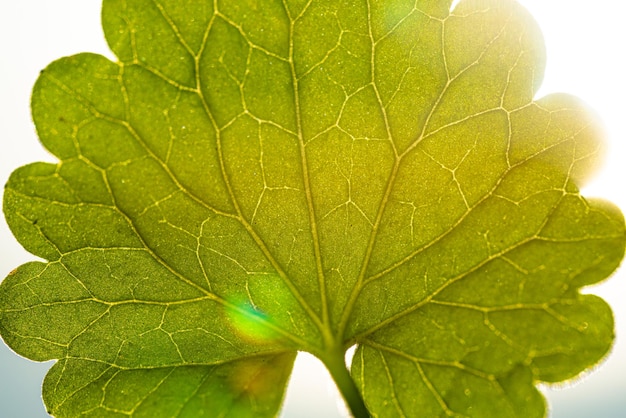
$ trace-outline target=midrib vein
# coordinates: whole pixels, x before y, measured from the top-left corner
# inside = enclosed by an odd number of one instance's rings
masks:
[[[292,18],[287,5],[283,0],[283,6],[290,21],[289,32],[289,46],[288,59],[294,96],[294,111],[296,119],[296,125],[304,187],[310,226],[313,243],[314,254],[322,313],[320,331],[327,345],[334,345],[333,338],[330,334],[330,325],[326,279],[323,267],[318,227],[311,189],[311,182],[302,126],[302,112],[300,104],[299,82],[295,66],[294,51],[294,28],[297,21],[303,14],[307,10],[307,6],[297,18]]]
[[[366,251],[357,280],[354,285],[342,314],[338,328],[339,339],[343,340],[346,328],[351,315],[359,295],[363,287],[363,281],[368,270],[383,214],[384,214],[391,192],[395,183],[402,158],[398,153],[394,143],[392,134],[385,107],[382,102],[376,83],[376,72],[375,59],[377,42],[374,38],[372,30],[372,16],[370,0],[367,1],[368,17],[368,32],[371,43],[370,70],[372,79],[371,84],[374,90],[382,112],[388,137],[393,147],[395,159],[391,174],[388,179],[384,195],[381,201],[370,235]]]
[[[291,293],[323,335],[324,327],[318,316],[307,302],[298,289],[275,258],[265,243],[261,238],[253,227],[244,216],[234,192],[226,169],[221,137],[221,131],[212,113],[209,105],[202,91],[202,81],[200,77],[200,60],[207,44],[213,20],[212,18],[207,28],[202,44],[197,55],[194,56],[197,87],[196,92],[201,101],[204,111],[213,127],[216,134],[216,144],[219,158],[220,171],[229,195],[237,214],[237,219],[246,230],[275,270],[289,289]],[[216,16],[219,12],[217,0],[214,0],[214,13]],[[304,343],[299,344],[304,347]]]

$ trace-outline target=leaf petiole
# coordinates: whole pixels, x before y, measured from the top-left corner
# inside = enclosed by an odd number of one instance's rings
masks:
[[[344,353],[341,349],[328,352],[320,358],[330,373],[334,381],[348,406],[354,418],[370,418],[370,415],[358,389],[345,364]]]

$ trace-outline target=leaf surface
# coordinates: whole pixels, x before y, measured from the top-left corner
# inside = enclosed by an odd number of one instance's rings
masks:
[[[562,94],[536,99],[545,61],[540,31],[524,10],[511,0],[465,0],[450,12],[451,0],[234,1],[104,0],[102,14],[104,33],[119,62],[88,53],[60,59],[43,71],[33,91],[32,114],[43,145],[59,159],[58,165],[38,163],[16,169],[5,189],[4,212],[13,233],[26,249],[47,261],[20,266],[0,286],[0,334],[15,351],[36,361],[59,359],[44,381],[44,401],[54,416],[276,416],[297,350],[310,352],[326,363],[354,411],[354,396],[361,397],[372,416],[542,417],[546,406],[534,384],[567,380],[601,360],[614,341],[611,308],[598,298],[578,291],[611,275],[623,257],[625,236],[623,215],[607,202],[583,199],[577,191],[598,161],[601,132],[593,115],[575,98]],[[345,349],[357,344],[347,385],[339,375]]]

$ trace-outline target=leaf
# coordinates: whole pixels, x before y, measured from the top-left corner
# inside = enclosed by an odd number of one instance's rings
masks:
[[[622,214],[606,202],[581,198],[578,189],[597,163],[601,146],[597,120],[576,98],[560,94],[534,100],[544,68],[543,43],[535,23],[513,0],[464,0],[451,13],[449,0],[227,1],[104,0],[102,16],[105,35],[119,63],[89,53],[60,59],[43,71],[33,91],[32,113],[42,144],[59,159],[58,165],[38,163],[16,169],[5,188],[4,211],[14,235],[29,252],[48,261],[24,264],[0,284],[0,335],[17,353],[37,361],[59,359],[44,381],[43,398],[54,416],[273,416],[278,413],[296,351],[309,351],[325,363],[356,416],[544,417],[546,407],[534,384],[567,380],[600,361],[613,343],[613,315],[602,299],[578,291],[611,275],[623,257],[626,234]],[[350,375],[344,366],[344,352],[356,344]]]

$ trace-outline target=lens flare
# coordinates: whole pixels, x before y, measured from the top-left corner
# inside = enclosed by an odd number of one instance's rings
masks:
[[[251,342],[260,343],[266,343],[277,338],[278,336],[271,326],[271,318],[262,311],[246,301],[234,304],[227,309],[227,316],[230,323],[234,330],[243,338]]]

